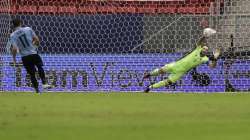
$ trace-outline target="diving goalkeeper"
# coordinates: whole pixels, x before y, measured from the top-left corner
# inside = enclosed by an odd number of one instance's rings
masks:
[[[217,33],[216,32],[215,30],[210,28],[206,28],[203,32],[203,36],[198,42],[195,49],[190,53],[179,60],[175,62],[172,62],[160,68],[155,69],[149,73],[144,75],[143,79],[151,77],[152,76],[157,76],[160,74],[170,73],[170,74],[167,79],[154,84],[147,87],[144,91],[144,92],[148,92],[153,89],[162,87],[170,85],[178,81],[184,75],[191,70],[204,63],[208,62],[209,67],[214,68],[216,67],[217,61],[218,58],[220,54],[220,50],[216,49],[213,53],[213,55],[209,56],[208,47],[204,44],[206,44],[206,38],[207,38]]]

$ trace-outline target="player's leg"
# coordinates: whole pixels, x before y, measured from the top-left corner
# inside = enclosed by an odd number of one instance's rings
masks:
[[[155,69],[149,73],[145,74],[143,78],[146,79],[144,78],[149,78],[151,76],[157,76],[161,74],[164,74],[170,70],[171,64],[166,64],[166,65],[160,68]]]
[[[36,65],[38,70],[39,76],[41,78],[42,84],[47,84],[47,83],[44,70],[42,66],[40,65]]]
[[[181,77],[185,74],[183,73],[176,73],[174,74],[170,74],[168,78],[169,79],[164,80],[149,86],[149,87],[146,88],[144,92],[149,92],[150,90],[166,86],[170,85],[174,83],[180,79],[181,79]]]
[[[38,54],[35,54],[34,57],[34,62],[37,68],[39,76],[41,79],[43,86],[42,84],[43,88],[52,88],[52,86],[48,84],[46,79],[45,72],[43,68],[43,62],[41,58]]]
[[[165,86],[167,86],[173,83],[171,80],[167,79],[165,80],[164,80],[149,86],[149,87],[146,88],[144,92],[148,92],[153,89],[158,88]]]
[[[25,68],[27,72],[30,76],[31,81],[32,85],[36,92],[37,93],[39,93],[40,92],[38,86],[38,84],[35,73],[36,71],[35,66],[32,62],[32,57],[28,56],[26,56],[22,58],[22,61]]]
[[[38,82],[37,81],[35,71],[36,73],[35,67],[33,66],[31,67],[27,67],[26,70],[27,72],[30,76],[32,84],[36,92],[36,93],[40,93],[38,86]]]
[[[38,72],[40,79],[41,77],[42,84],[47,84],[47,83],[44,70],[43,67],[43,62],[41,58],[38,54],[34,54],[36,55],[33,55],[34,64],[36,65]]]

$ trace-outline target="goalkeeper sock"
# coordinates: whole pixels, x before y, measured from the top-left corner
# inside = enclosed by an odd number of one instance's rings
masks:
[[[165,81],[161,81],[159,82],[154,84],[149,87],[149,88],[153,89],[151,88],[159,88],[165,86],[166,86],[166,82]]]
[[[159,75],[160,71],[159,73],[159,69],[156,69],[150,72],[150,76],[155,76]]]
[[[165,86],[167,86],[173,83],[168,79],[166,80],[164,80],[154,84],[149,87],[150,89],[155,88],[159,88]]]

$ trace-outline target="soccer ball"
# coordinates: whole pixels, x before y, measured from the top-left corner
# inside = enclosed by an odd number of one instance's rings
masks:
[[[212,36],[212,35],[216,34],[216,30],[215,30],[211,28],[205,28],[203,31],[203,36],[208,37]]]

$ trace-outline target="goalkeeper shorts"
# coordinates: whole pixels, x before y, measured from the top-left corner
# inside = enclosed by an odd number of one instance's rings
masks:
[[[177,68],[175,64],[175,62],[174,62],[167,64],[161,68],[164,70],[162,71],[170,73],[170,76],[169,74],[168,78],[172,83],[174,83],[181,79],[186,73],[185,71],[177,70]]]

